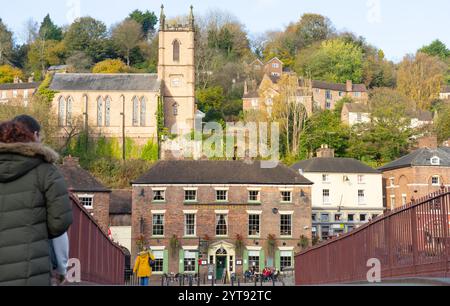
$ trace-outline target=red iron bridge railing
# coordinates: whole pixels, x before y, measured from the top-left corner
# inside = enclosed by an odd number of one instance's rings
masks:
[[[75,196],[71,195],[74,221],[68,231],[70,250],[70,259],[78,259],[80,266],[82,283],[106,285],[124,285],[125,258],[125,254],[121,247],[113,242],[89,213],[79,202]]]
[[[296,285],[303,285],[338,284],[368,281],[367,275],[372,266],[367,263],[374,259],[379,260],[381,271],[381,280],[414,277],[450,277],[450,234],[449,230],[450,216],[450,189],[442,189],[442,190],[420,199],[416,200],[405,206],[394,210],[373,220],[369,223],[356,230],[307,250],[298,254],[295,259],[296,273]]]

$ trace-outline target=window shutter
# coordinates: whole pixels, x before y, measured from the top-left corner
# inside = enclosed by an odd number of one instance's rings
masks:
[[[248,269],[248,250],[244,250],[243,255],[243,270],[245,273]]]
[[[169,267],[169,257],[168,250],[164,250],[163,261],[163,271],[164,273],[168,273]]]
[[[264,250],[261,250],[260,253],[260,259],[259,257],[260,263],[260,271],[262,271],[265,267],[265,257]]]
[[[179,252],[179,273],[184,273],[184,251],[182,248]]]
[[[281,268],[280,255],[281,252],[278,249],[275,253],[275,266],[276,270],[280,271]]]

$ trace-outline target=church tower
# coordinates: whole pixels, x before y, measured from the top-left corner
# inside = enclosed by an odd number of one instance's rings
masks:
[[[162,83],[161,94],[163,98],[165,118],[165,125],[170,132],[189,133],[194,129],[195,108],[195,64],[194,60],[195,44],[195,33],[193,9],[191,5],[188,21],[183,24],[167,23],[164,11],[164,5],[161,9],[159,36],[159,51],[158,76]]]

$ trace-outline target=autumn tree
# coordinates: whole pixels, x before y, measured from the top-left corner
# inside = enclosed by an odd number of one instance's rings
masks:
[[[432,101],[438,97],[439,93],[446,69],[446,65],[436,57],[430,56],[419,51],[415,56],[411,55],[407,55],[400,64],[399,67],[397,77],[397,82],[398,90],[406,96],[415,102],[415,109],[426,110],[430,108]]]
[[[59,41],[51,40],[44,40],[39,38],[33,43],[29,47],[27,55],[27,67],[32,71],[39,76],[44,76],[48,67],[54,65],[58,65],[64,63],[66,53],[66,49],[64,43]]]
[[[307,112],[305,107],[298,98],[299,94],[299,81],[296,75],[290,74],[284,74],[278,83],[279,95],[275,97],[273,108],[273,119],[279,122],[283,129],[285,144],[286,154],[296,156],[298,155],[299,149],[300,136],[304,128]]]
[[[0,84],[5,83],[12,83],[16,77],[20,78],[21,80],[23,77],[23,72],[19,69],[13,67],[9,65],[1,65],[0,68]]]
[[[125,57],[127,66],[130,66],[130,56],[132,49],[136,48],[143,37],[142,30],[142,26],[135,21],[131,19],[127,19],[113,28],[112,33],[112,38],[115,44],[117,45],[121,55]]]
[[[435,118],[435,131],[437,135],[440,142],[450,139],[450,103],[444,103],[438,107],[437,112],[437,118]]]
[[[319,44],[314,45],[300,52],[297,58],[296,71],[301,75],[324,81],[339,83],[344,83],[348,80],[358,83],[362,82],[363,72],[363,51],[361,47],[353,43],[347,42],[341,39],[334,39],[325,41]]]
[[[92,72],[95,73],[124,73],[131,72],[131,69],[123,62],[119,59],[109,59],[98,63],[93,67]]]
[[[439,40],[436,40],[432,42],[432,43],[421,48],[419,51],[428,55],[433,56],[439,57],[441,60],[445,60],[450,57],[450,51],[447,47],[443,42]]]

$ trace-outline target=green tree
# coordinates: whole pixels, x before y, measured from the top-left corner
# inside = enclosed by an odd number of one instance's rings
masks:
[[[437,135],[440,142],[450,139],[450,104],[448,103],[444,103],[438,108],[437,112],[438,116],[435,120],[435,130]]]
[[[445,60],[450,57],[450,49],[448,49],[446,45],[441,41],[437,39],[430,44],[423,47],[418,51],[427,54],[431,56],[436,56],[440,58],[441,60]]]
[[[143,12],[139,10],[136,10],[131,13],[130,12],[129,18],[135,21],[140,24],[145,38],[150,38],[155,31],[155,26],[158,21],[158,19],[154,12],[147,11]]]
[[[61,41],[36,39],[36,41],[29,46],[29,50],[27,56],[27,68],[32,71],[40,75],[45,75],[47,68],[52,65],[56,65],[63,64],[66,56],[66,50],[64,42]]]
[[[121,55],[124,56],[127,62],[127,66],[130,66],[130,56],[133,49],[137,47],[143,36],[140,24],[133,20],[128,19],[119,24],[113,28],[112,32],[112,36],[113,42],[117,45]]]
[[[63,34],[62,29],[55,24],[53,22],[51,19],[49,14],[47,14],[41,24],[39,31],[39,35],[40,39],[45,40],[50,40],[61,41],[63,37]]]
[[[328,110],[324,111],[320,111],[316,113],[307,120],[306,125],[303,131],[300,135],[300,153],[299,158],[304,159],[309,158],[312,154],[324,144],[328,144],[330,148],[334,148],[337,157],[345,157],[348,145],[348,141],[350,132],[348,127],[344,125],[341,121],[340,115]]]
[[[206,114],[205,122],[212,121],[218,121],[223,120],[224,116],[222,112],[222,109],[225,99],[223,88],[218,86],[214,86],[209,88],[197,90],[196,93],[196,98],[198,102],[198,106],[200,110]]]
[[[361,47],[352,43],[346,42],[341,39],[334,39],[322,42],[320,45],[315,45],[300,52],[297,58],[296,71],[300,74],[316,79],[331,82],[344,83],[348,80],[358,83],[362,82],[363,70],[363,51]]]
[[[381,88],[371,91],[369,103],[371,110],[371,122],[366,124],[356,125],[352,131],[349,143],[348,155],[355,158],[371,163],[378,166],[391,161],[407,153],[409,146],[409,140],[413,133],[409,126],[411,122],[407,114],[407,110],[410,109],[412,102],[404,95],[392,89],[384,88]]]
[[[94,62],[98,62],[107,58],[115,57],[115,51],[113,46],[107,35],[107,26],[102,22],[90,17],[82,17],[74,22],[67,31],[63,40],[70,56],[77,51],[84,52],[92,58]]]
[[[13,49],[13,37],[12,32],[8,30],[7,26],[3,23],[2,19],[0,17],[0,65],[6,64],[10,64],[9,56],[10,57],[11,56]]]

